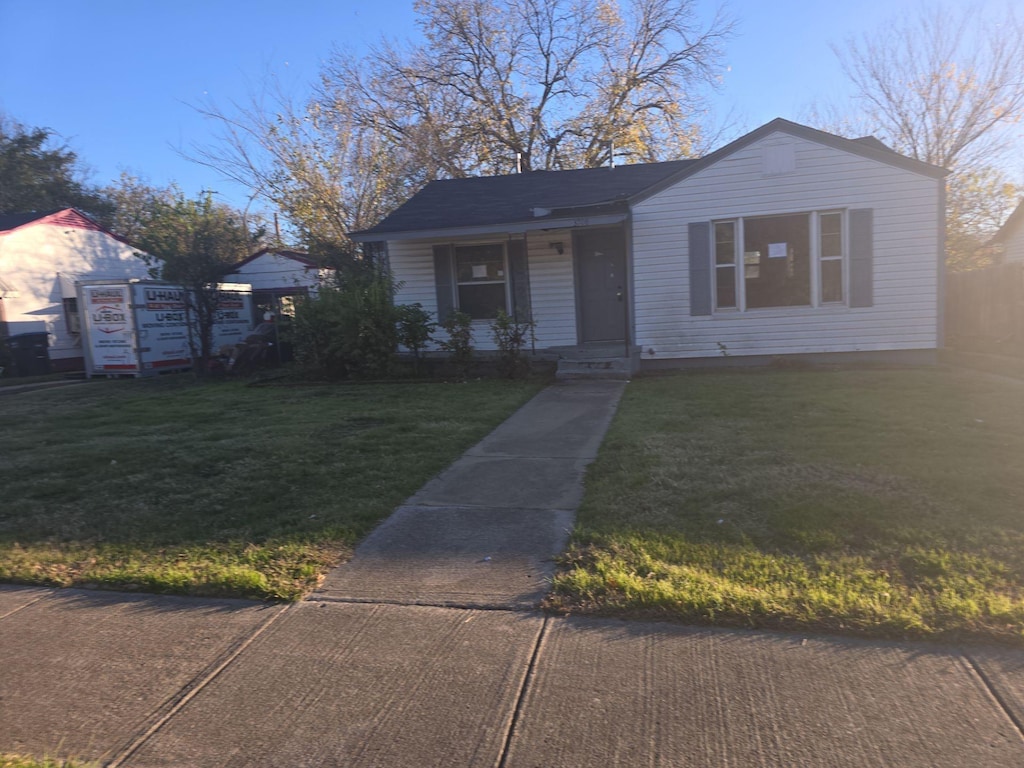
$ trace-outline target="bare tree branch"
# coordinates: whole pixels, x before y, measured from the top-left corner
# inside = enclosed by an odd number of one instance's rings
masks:
[[[938,6],[915,17],[907,16],[859,39],[848,39],[843,47],[832,46],[853,86],[866,116],[883,141],[912,157],[950,169],[991,164],[1008,148],[1012,128],[1024,118],[1024,27],[1009,10],[1001,25],[985,21],[973,7],[955,14]]]
[[[722,42],[731,34],[732,23],[720,13],[705,25],[696,20],[695,0],[630,0],[622,11],[617,0],[417,0],[415,6],[424,41],[414,44],[382,40],[362,59],[337,49],[324,67],[313,99],[301,107],[275,92],[261,94],[245,104],[202,105],[199,111],[221,125],[218,145],[193,148],[194,158],[246,183],[282,209],[307,241],[325,238],[344,244],[344,232],[369,226],[431,179],[512,172],[520,159],[523,170],[587,167],[607,162],[610,145],[630,161],[685,157],[699,138],[703,91],[715,85]]]

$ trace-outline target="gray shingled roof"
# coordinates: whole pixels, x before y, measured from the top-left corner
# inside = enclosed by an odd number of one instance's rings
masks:
[[[932,177],[941,178],[948,174],[944,169],[901,155],[873,137],[846,139],[782,119],[776,118],[714,152],[699,159],[564,171],[538,171],[517,175],[452,179],[431,182],[382,221],[370,229],[350,233],[353,238],[362,241],[373,240],[375,235],[416,236],[420,233],[539,223],[544,216],[534,213],[534,209],[549,209],[551,214],[564,213],[560,224],[567,227],[566,218],[578,215],[592,216],[626,210],[628,206],[715,163],[734,152],[775,131],[780,131]]]
[[[476,177],[433,181],[374,227],[355,234],[364,235],[494,225],[534,220],[534,208],[557,210],[607,206],[611,207],[683,169],[695,160],[680,160],[655,163],[561,171],[535,171],[522,174],[488,177]]]

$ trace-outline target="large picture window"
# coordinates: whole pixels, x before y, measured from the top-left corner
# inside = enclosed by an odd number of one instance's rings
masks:
[[[846,257],[843,212],[829,211],[745,218],[714,222],[714,289],[716,310],[764,308],[819,305],[845,302],[844,275]]]
[[[507,283],[507,271],[504,245],[500,243],[462,246],[454,247],[456,282],[458,309],[474,319],[494,319],[500,311],[508,312]]]

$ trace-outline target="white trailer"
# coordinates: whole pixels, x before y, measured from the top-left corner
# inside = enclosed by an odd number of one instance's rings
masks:
[[[182,287],[159,282],[131,280],[82,281],[77,284],[78,302],[87,375],[152,375],[163,371],[187,369],[193,365],[189,337],[189,315],[186,311],[186,293]],[[213,349],[242,342],[251,332],[253,324],[251,291],[248,285],[224,284],[218,286],[219,296],[217,316],[213,330]]]

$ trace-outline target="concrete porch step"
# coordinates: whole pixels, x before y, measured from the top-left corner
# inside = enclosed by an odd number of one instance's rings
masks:
[[[625,357],[589,357],[582,359],[563,358],[559,358],[556,373],[556,378],[561,380],[570,379],[599,379],[626,380],[630,379],[633,372],[632,360]]]

